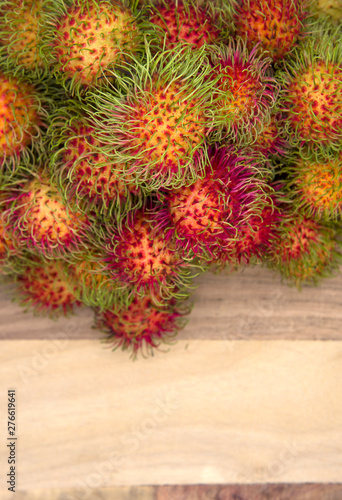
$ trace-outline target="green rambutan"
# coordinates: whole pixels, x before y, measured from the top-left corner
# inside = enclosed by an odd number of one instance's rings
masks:
[[[82,87],[87,87],[99,84],[101,78],[105,76],[108,68],[125,66],[130,55],[140,50],[141,36],[137,24],[136,17],[125,1],[123,2],[108,0],[76,0],[66,3],[61,0],[54,0],[54,6],[55,12],[51,13],[43,49],[48,63],[53,66],[55,74],[68,90],[78,93]]]
[[[27,71],[31,71],[37,76],[43,74],[44,70],[44,64],[40,54],[39,46],[41,40],[47,1],[45,0],[2,0],[0,7],[0,58],[2,65],[12,70],[14,74],[18,74],[22,75]]]
[[[326,226],[304,216],[300,214],[294,214],[283,212],[281,222],[278,227],[277,238],[274,238],[272,246],[265,257],[265,261],[269,267],[278,270],[285,279],[291,284],[293,284],[300,288],[302,284],[317,284],[321,278],[331,275],[333,271],[337,270],[341,260],[341,256],[336,238],[337,232],[333,227]]]
[[[234,147],[222,147],[214,146],[209,149],[209,160],[206,166],[206,176],[200,178],[190,185],[181,187],[176,190],[171,190],[165,193],[165,199],[167,206],[165,217],[173,223],[166,233],[175,240],[177,247],[181,253],[186,255],[190,252],[200,255],[208,254],[236,239],[238,232],[238,228],[252,216],[261,212],[264,202],[265,195],[263,191],[264,186],[259,165],[253,159]],[[165,216],[161,210],[160,217]]]
[[[49,261],[47,262],[34,259],[30,263],[21,276],[17,277],[17,290],[21,304],[28,309],[32,307],[35,313],[40,314],[47,314],[52,317],[56,317],[62,315],[69,315],[76,307],[82,305],[69,290],[67,281],[60,278],[60,263],[57,261]]]
[[[163,0],[155,2],[151,1],[147,3],[150,5],[150,14],[149,21],[160,33],[162,40],[165,38],[165,45],[167,49],[173,49],[180,43],[190,44],[194,48],[198,48],[205,44],[216,43],[227,37],[228,25],[228,20],[230,16],[230,11],[222,5],[215,2],[204,0],[173,0],[169,2]]]
[[[119,348],[129,351],[134,358],[140,353],[144,356],[153,355],[154,349],[159,349],[162,344],[170,344],[178,332],[185,324],[184,315],[189,313],[189,307],[185,307],[181,302],[174,299],[165,301],[163,299],[162,304],[156,305],[152,296],[148,293],[142,297],[136,296],[129,306],[124,308],[118,312],[109,310],[101,312],[97,310],[95,324],[96,328],[103,330],[108,334],[105,340],[114,350]]]
[[[248,49],[251,50],[258,45],[258,51],[262,52],[264,56],[269,56],[273,61],[277,61],[281,60],[290,53],[293,48],[304,35],[303,30],[304,26],[303,23],[307,13],[304,11],[308,2],[300,0],[241,0],[236,7],[236,12],[233,17],[236,28],[235,35],[240,36],[246,39]]]
[[[122,175],[132,174],[137,184],[144,186],[146,190],[153,191],[162,187],[173,188],[189,183],[196,179],[206,156],[206,129],[210,122],[206,117],[212,107],[211,100],[211,91],[216,81],[206,78],[210,71],[204,46],[196,51],[182,47],[169,51],[163,51],[153,55],[147,45],[147,62],[139,65],[139,72],[123,78],[118,75],[120,86],[125,86],[125,91],[119,91],[113,88],[104,90],[88,92],[89,114],[93,118],[95,112],[98,141],[107,145],[103,152],[116,162],[127,164],[127,168],[123,170]]]
[[[277,76],[283,88],[281,99],[279,106],[287,114],[286,125],[286,132],[291,146],[302,148],[304,145],[308,145],[317,152],[324,154],[327,148],[340,149],[342,145],[342,33],[337,30],[328,30],[327,24],[323,24],[315,34],[305,40],[305,44],[295,49],[292,58],[286,62],[286,67],[284,71],[279,71]]]
[[[210,52],[210,58],[212,69],[210,77],[216,81],[213,91],[212,121],[211,128],[214,141],[222,139],[222,137],[230,139],[239,144],[248,145],[263,128],[264,124],[269,122],[269,118],[278,97],[279,87],[275,79],[269,73],[270,59],[258,56],[255,48],[250,53],[241,39],[230,41],[228,46],[213,47]]]
[[[53,255],[62,255],[73,249],[77,248],[81,241],[88,224],[86,216],[77,212],[73,212],[70,207],[65,205],[59,192],[45,173],[35,175],[34,179],[23,181],[16,191],[12,192],[11,196],[7,201],[8,210],[6,212],[8,223],[15,240],[20,247],[24,247],[40,254]]]
[[[340,153],[328,158],[324,157],[319,160],[315,155],[309,156],[305,159],[298,156],[292,164],[286,170],[290,175],[286,186],[294,206],[298,208],[300,212],[311,218],[318,220],[331,221],[340,221],[342,217],[342,148]]]

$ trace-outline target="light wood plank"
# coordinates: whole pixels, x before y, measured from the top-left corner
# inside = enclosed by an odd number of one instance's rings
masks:
[[[0,356],[1,405],[5,405],[6,390],[13,386],[17,391],[19,458],[19,488],[26,490],[38,488],[93,488],[118,485],[183,484],[196,483],[337,482],[342,480],[342,346],[341,342],[287,341],[211,341],[195,340],[181,341],[166,354],[158,353],[152,358],[131,362],[123,352],[113,353],[94,340],[65,341],[59,345],[50,340],[40,341],[2,341]],[[6,429],[5,413],[1,411],[0,429]],[[4,463],[5,448],[2,443],[0,462]]]
[[[215,275],[207,273],[197,280],[198,288],[193,295],[194,308],[189,318],[188,326],[179,334],[179,339],[201,338],[222,339],[226,340],[235,339],[342,339],[342,275],[323,281],[319,287],[306,287],[300,292],[279,281],[278,275],[268,270],[259,268],[247,268],[243,271],[229,275]],[[9,295],[3,286],[0,295],[0,338],[14,338],[33,339],[54,337],[59,338],[99,338],[103,334],[91,328],[93,320],[92,312],[87,309],[81,310],[77,316],[69,319],[61,318],[57,321],[52,321],[47,318],[35,317],[30,313],[24,314],[19,306],[10,302]]]

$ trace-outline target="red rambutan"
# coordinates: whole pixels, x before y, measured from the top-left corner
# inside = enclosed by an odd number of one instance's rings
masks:
[[[145,208],[130,213],[130,217],[123,226],[120,232],[115,231],[106,247],[108,269],[112,272],[114,277],[131,286],[138,292],[148,292],[166,297],[172,296],[175,286],[179,288],[188,281],[191,273],[191,265],[182,258],[176,250],[174,242],[166,237],[158,216],[158,212],[149,214]]]
[[[122,216],[123,206],[130,207],[133,195],[139,196],[140,188],[135,186],[132,176],[127,173],[126,180],[122,174],[118,180],[117,170],[125,169],[125,165],[118,166],[107,158],[101,151],[101,145],[94,135],[94,129],[81,121],[77,121],[61,132],[62,147],[52,160],[52,167],[59,179],[61,189],[69,200],[79,201],[83,210],[91,210],[96,212],[109,214],[115,206],[119,206],[119,211]]]
[[[74,308],[81,305],[69,290],[67,282],[60,277],[59,262],[55,261],[44,262],[35,260],[31,262],[22,275],[18,277],[17,282],[19,296],[22,305],[28,308],[32,307],[35,312],[39,314],[48,314],[53,317],[58,316],[62,314],[66,315],[74,310]]]
[[[206,52],[204,46],[196,51],[183,48],[158,53],[152,56],[147,46],[148,56],[145,65],[139,64],[139,74],[135,73],[121,80],[122,85],[126,84],[127,96],[113,89],[88,92],[88,105],[97,110],[96,130],[99,141],[107,146],[103,152],[116,162],[127,164],[127,170],[122,171],[122,175],[132,174],[136,183],[151,191],[157,190],[163,187],[174,188],[189,183],[196,179],[206,152],[206,131],[209,121],[206,117],[211,108],[211,90],[215,82],[204,78],[210,71],[206,57]]]
[[[287,127],[286,133],[291,145],[301,147],[308,145],[316,151],[324,154],[327,148],[339,149],[342,145],[342,34],[337,30],[330,32],[324,24],[312,37],[306,39],[306,43],[294,51],[293,56],[286,64],[285,70],[277,74],[283,88],[280,104],[280,108],[286,113],[287,117],[286,123]]]
[[[281,223],[278,227],[277,236],[273,241],[272,247],[270,248],[265,260],[270,267],[278,270],[281,274],[290,284],[294,284],[300,288],[301,284],[305,283],[310,284],[316,284],[323,276],[328,276],[335,270],[337,270],[341,259],[336,238],[336,229],[326,226],[298,214],[289,214],[283,212]]]
[[[45,49],[47,56],[54,65],[56,73],[64,84],[69,80],[68,88],[78,90],[81,85],[89,86],[98,83],[100,78],[104,76],[108,68],[124,65],[129,54],[138,50],[141,37],[139,33],[135,18],[131,10],[119,1],[103,0],[76,0],[69,6],[60,2],[54,19],[51,18],[51,25],[46,38],[47,45]]]
[[[132,357],[136,357],[139,352],[143,355],[153,355],[153,350],[159,348],[162,343],[170,343],[174,338],[178,332],[184,325],[184,315],[188,313],[189,309],[181,306],[176,300],[163,301],[162,305],[157,306],[148,292],[144,297],[135,297],[128,307],[124,308],[118,312],[113,312],[109,310],[102,312],[97,311],[95,327],[104,330],[107,334],[106,343],[109,343],[114,350],[118,348],[131,351]]]
[[[222,25],[220,28],[219,17],[222,21],[222,17],[217,10],[215,10],[216,5],[212,2],[194,1],[189,0],[181,1],[172,0],[171,2],[163,2],[151,3],[151,14],[149,19],[150,23],[159,29],[163,37],[165,36],[165,42],[166,48],[171,49],[181,42],[190,44],[195,48],[201,47],[205,43],[214,43],[221,39]]]
[[[212,147],[209,151],[209,159],[206,169],[206,177],[200,178],[190,185],[166,192],[165,197],[168,208],[168,216],[171,220],[172,225],[168,232],[175,240],[180,252],[187,254],[190,250],[196,254],[211,253],[212,249],[216,249],[218,245],[223,246],[237,237],[239,227],[249,219],[253,213],[257,216],[261,211],[264,204],[262,200],[264,183],[261,179],[260,172],[256,163],[253,159],[246,156],[234,147]]]
[[[60,194],[47,176],[43,174],[22,184],[19,193],[13,193],[8,203],[7,217],[9,226],[14,235],[15,240],[20,246],[27,247],[36,252],[51,255],[63,254],[77,247],[82,238],[84,231],[87,227],[87,218],[78,212],[74,212],[65,205]]]
[[[240,36],[246,38],[248,50],[252,50],[258,44],[258,49],[275,61],[283,59],[293,48],[303,35],[303,22],[306,16],[305,10],[306,1],[296,0],[241,0],[236,9],[236,13],[233,18],[236,26],[236,36]]]
[[[246,145],[255,139],[256,134],[261,131],[263,126],[269,122],[269,118],[278,97],[279,88],[275,79],[269,75],[270,59],[260,57],[254,48],[249,54],[245,43],[239,40],[231,40],[228,46],[214,47],[211,51],[211,59],[212,69],[211,78],[215,79],[215,86],[213,90],[213,96],[214,104],[212,108],[213,121],[212,126],[214,140],[218,140],[223,136]]]

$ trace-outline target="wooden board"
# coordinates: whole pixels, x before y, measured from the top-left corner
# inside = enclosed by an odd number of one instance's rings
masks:
[[[304,287],[301,292],[281,282],[278,275],[268,270],[255,267],[229,275],[215,275],[207,273],[197,280],[198,287],[193,294],[194,307],[187,326],[179,335],[180,340],[193,338],[230,340],[243,339],[268,339],[272,340],[285,339],[342,339],[342,274],[326,280],[318,287]],[[82,309],[75,317],[68,320],[64,318],[52,322],[49,318],[34,317],[32,313],[24,314],[20,306],[9,301],[14,287],[1,287],[0,292],[0,338],[42,339],[51,337],[58,338],[98,338],[101,334],[91,328],[93,316],[89,309]]]
[[[94,340],[66,340],[58,342],[51,340],[3,340],[1,346],[0,359],[1,405],[4,409],[7,388],[15,388],[17,393],[18,451],[18,480],[21,489],[30,491],[39,488],[98,488],[122,485],[220,483],[341,482],[342,444],[342,343],[333,341],[251,341],[182,340],[166,354],[158,353],[152,358],[131,362],[123,352],[113,353]],[[1,471],[6,470],[6,452],[3,440],[0,451]],[[1,411],[0,428],[6,430],[6,415]]]
[[[15,500],[86,500],[86,498],[93,500],[342,500],[342,485],[336,484],[304,484],[300,485],[286,484],[278,484],[276,485],[204,485],[132,487],[113,487],[92,489],[90,495],[86,496],[86,492],[79,489],[47,489],[30,490],[30,492],[20,492],[16,494]],[[0,494],[0,500],[13,500],[13,494]]]

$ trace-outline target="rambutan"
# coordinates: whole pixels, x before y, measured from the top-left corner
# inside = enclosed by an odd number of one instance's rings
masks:
[[[73,212],[70,207],[65,205],[60,194],[46,174],[41,174],[23,183],[8,201],[9,207],[7,211],[8,220],[15,239],[19,244],[41,254],[54,255],[61,255],[77,247],[81,240],[88,223],[86,217],[78,212]]]
[[[264,204],[263,200],[264,196],[263,189],[265,183],[261,179],[259,166],[252,158],[245,155],[234,147],[215,147],[209,149],[209,160],[206,166],[206,176],[200,178],[190,185],[166,192],[165,199],[168,207],[166,216],[170,218],[172,225],[167,232],[175,239],[177,248],[186,255],[190,251],[200,255],[216,250],[217,246],[223,246],[236,238],[239,227],[250,218],[252,214],[260,213]]]
[[[298,156],[292,164],[286,170],[290,175],[286,186],[294,206],[307,216],[316,220],[335,221],[340,221],[342,217],[342,151],[338,154],[333,155],[329,158],[324,157],[319,160],[316,156],[311,155],[304,159]]]
[[[137,202],[132,200],[140,194],[140,188],[135,186],[132,176],[128,174],[125,179],[122,175],[117,179],[117,170],[124,170],[124,165],[117,166],[114,162],[110,161],[100,150],[105,146],[96,139],[94,128],[81,119],[70,122],[62,130],[55,127],[55,132],[58,136],[57,152],[52,156],[51,168],[58,180],[60,188],[68,200],[75,201],[82,210],[91,211],[98,214],[104,214],[108,217],[113,214],[113,209],[117,208],[116,212],[121,216]]]
[[[129,289],[127,289],[109,273],[106,267],[106,255],[101,251],[91,247],[91,245],[87,245],[87,251],[83,251],[71,254],[61,268],[61,276],[68,284],[68,289],[76,298],[87,306],[96,307],[100,310],[110,309],[114,312],[115,309],[127,306],[132,297]]]
[[[173,188],[189,183],[196,179],[201,168],[201,163],[206,155],[206,129],[209,124],[206,114],[210,113],[211,105],[211,91],[215,82],[205,78],[210,71],[206,57],[205,46],[194,52],[189,49],[180,48],[170,51],[164,51],[152,56],[147,46],[148,54],[146,64],[139,66],[139,73],[121,78],[120,85],[126,85],[126,95],[113,88],[104,90],[88,92],[88,105],[96,110],[97,117],[96,124],[98,138],[101,143],[106,144],[105,153],[116,162],[127,163],[127,168],[122,175],[132,174],[137,184],[151,191],[162,187]],[[89,115],[95,112],[90,109]]]
[[[29,309],[31,306],[36,314],[47,314],[52,317],[56,317],[60,315],[67,315],[73,311],[75,307],[82,305],[69,290],[67,282],[60,277],[60,263],[57,261],[46,261],[32,260],[22,275],[17,278],[17,286],[21,304]]]
[[[154,213],[149,214],[146,208],[130,213],[125,223],[120,231],[114,231],[106,245],[107,263],[109,271],[120,281],[128,286],[132,286],[138,293],[148,291],[154,295],[168,298],[173,295],[175,286],[182,290],[191,278],[191,264],[183,259],[176,250],[174,242],[166,237],[156,209]]]
[[[55,74],[67,88],[73,92],[79,92],[80,88],[98,84],[109,68],[124,65],[131,54],[139,50],[141,36],[139,32],[135,17],[125,2],[106,0],[76,0],[69,5],[62,2],[56,2],[56,13],[50,16],[49,30],[47,34],[44,48],[48,62],[53,65]]]
[[[316,33],[306,40],[305,44],[294,51],[293,56],[286,64],[286,70],[277,73],[283,88],[282,96],[279,106],[287,114],[286,131],[291,145],[301,147],[308,145],[317,152],[324,154],[327,148],[339,149],[342,145],[342,34],[337,30],[330,32],[325,24]]]
[[[260,262],[265,254],[267,254],[277,236],[277,230],[281,216],[281,212],[277,207],[275,201],[272,196],[264,198],[264,208],[258,213],[252,213],[250,217],[238,226],[236,237],[220,247],[217,248],[214,259],[210,262],[218,268],[233,267],[241,265],[248,265],[253,258],[255,262]]]
[[[15,74],[20,73],[21,75],[26,71],[32,71],[37,75],[43,73],[43,62],[39,53],[39,46],[41,38],[47,1],[45,0],[3,0],[0,6],[0,42],[2,46],[0,49],[0,56],[3,65],[12,70]]]
[[[317,284],[321,278],[331,275],[333,271],[337,270],[341,259],[341,256],[336,238],[336,230],[307,218],[303,215],[287,213],[283,212],[281,223],[278,228],[277,236],[274,240],[265,260],[270,268],[277,269],[288,282],[295,285],[300,288],[302,284]]]
[[[161,302],[162,305],[157,306],[148,292],[144,297],[135,297],[128,307],[124,308],[118,312],[113,312],[109,310],[101,312],[96,310],[96,319],[95,326],[107,333],[106,342],[115,350],[119,348],[130,351],[133,358],[139,353],[143,355],[153,355],[154,349],[158,349],[163,343],[169,344],[174,338],[180,329],[184,327],[184,315],[189,312],[189,308],[174,299]]]
[[[149,20],[153,27],[157,28],[161,35],[162,41],[165,36],[165,45],[167,49],[174,49],[178,43],[185,43],[189,44],[194,48],[198,48],[205,44],[216,43],[225,37],[227,29],[227,20],[229,16],[225,10],[215,2],[199,0],[174,0],[167,2],[163,0],[149,3],[151,12]]]
[[[315,15],[319,18],[327,17],[328,19],[338,23],[342,21],[342,5],[341,0],[312,0],[311,5],[311,9]]]
[[[289,54],[298,41],[304,36],[303,31],[304,26],[303,22],[306,16],[305,7],[308,2],[299,0],[241,0],[236,7],[236,12],[233,17],[236,28],[235,36],[240,36],[246,39],[248,49],[251,50],[256,46],[263,55],[271,57],[273,61],[279,61]]]
[[[246,145],[252,141],[265,123],[269,122],[269,117],[275,105],[279,91],[278,85],[275,79],[269,75],[270,60],[257,55],[256,49],[248,52],[246,44],[240,39],[230,41],[228,46],[212,47],[210,58],[212,67],[211,78],[216,81],[213,93],[213,100],[212,113],[213,117],[212,128],[212,134],[215,141],[223,137],[231,139],[235,142]]]
[[[42,119],[41,106],[39,101],[39,97],[33,86],[27,83],[21,81],[14,77],[0,73],[0,166],[4,167],[9,165],[13,168],[19,162],[20,154],[24,155],[32,141],[40,138],[40,127],[42,124]]]

